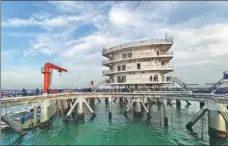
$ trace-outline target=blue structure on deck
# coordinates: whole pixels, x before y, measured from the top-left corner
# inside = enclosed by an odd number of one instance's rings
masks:
[[[220,80],[214,85],[212,86],[215,88],[213,92],[211,93],[216,94],[228,94],[228,71],[225,71],[223,74],[223,78]]]

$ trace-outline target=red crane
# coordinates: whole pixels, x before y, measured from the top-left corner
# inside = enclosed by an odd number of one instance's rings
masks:
[[[56,65],[50,63],[46,63],[42,69],[42,71],[41,71],[44,75],[44,94],[47,94],[48,93],[48,89],[50,88],[51,83],[51,79],[52,69],[55,69],[59,71],[57,72],[61,72],[60,73],[64,71],[65,72],[67,72],[67,70],[63,68]]]

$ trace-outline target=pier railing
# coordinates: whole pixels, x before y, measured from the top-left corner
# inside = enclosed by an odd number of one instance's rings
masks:
[[[25,94],[20,90],[2,90],[1,93],[1,98],[5,97],[9,97],[26,96],[30,96],[43,95],[43,90],[40,90],[39,94],[36,93],[36,90],[27,90],[27,94]],[[90,88],[81,88],[79,89],[72,89],[68,90],[64,89],[52,89],[54,90],[49,93],[51,94],[65,93],[80,92],[90,92],[94,91]],[[195,93],[209,93],[212,91],[208,88],[192,88],[187,90],[191,90]],[[159,88],[154,89],[151,91],[149,92],[159,91],[163,92],[164,91],[184,91],[180,88],[174,87],[176,88],[163,88],[159,89]],[[110,89],[108,88],[98,88],[97,87],[96,92],[109,92]],[[130,89],[130,91],[127,89],[122,89],[121,92],[127,92],[134,91],[134,89]],[[221,94],[224,93],[225,89],[221,91],[219,90],[219,94],[221,92]],[[119,90],[115,89],[114,88],[114,92],[119,92]],[[228,89],[227,88],[226,93],[228,93]]]

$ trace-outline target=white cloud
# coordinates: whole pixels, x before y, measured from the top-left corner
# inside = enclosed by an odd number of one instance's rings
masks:
[[[73,16],[61,15],[63,16],[59,16],[52,18],[47,17],[43,16],[38,19],[34,17],[31,17],[27,19],[13,18],[10,19],[6,21],[3,21],[2,24],[3,27],[12,27],[29,26],[39,26],[45,29],[47,27],[51,28],[52,27],[67,27],[70,23],[81,22],[79,21],[84,21],[90,17],[92,16]],[[44,19],[41,19],[42,18]]]

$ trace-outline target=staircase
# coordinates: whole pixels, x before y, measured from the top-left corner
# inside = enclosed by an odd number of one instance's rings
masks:
[[[185,90],[187,89],[187,87],[185,83],[176,77],[172,77],[171,80],[173,84],[176,83],[180,86]]]
[[[222,80],[223,82],[223,78],[221,79],[211,87],[210,88],[210,89],[215,90],[222,84],[223,84]]]
[[[98,83],[92,90],[92,92],[96,92],[96,91],[99,87],[100,85],[106,83],[106,80],[102,80],[99,82]]]

